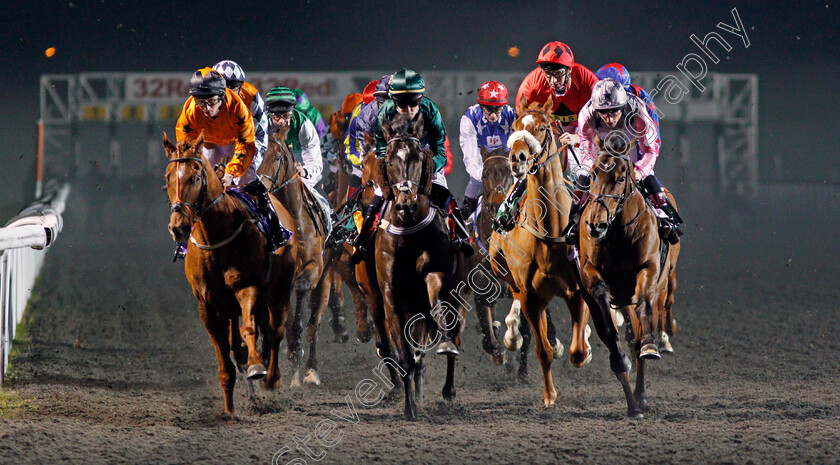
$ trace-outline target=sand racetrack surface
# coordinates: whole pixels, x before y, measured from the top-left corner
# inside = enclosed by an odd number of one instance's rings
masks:
[[[216,464],[271,463],[445,463],[644,463],[840,463],[840,264],[836,234],[836,211],[776,211],[774,198],[761,199],[742,219],[716,222],[713,205],[699,201],[682,203],[690,228],[683,241],[675,315],[681,331],[672,339],[677,353],[649,365],[647,386],[651,409],[642,420],[629,420],[620,386],[609,370],[607,351],[593,333],[593,362],[580,369],[572,367],[565,353],[552,367],[559,400],[552,408],[543,407],[541,376],[532,351],[528,381],[518,382],[514,357],[498,368],[481,349],[476,318],[470,313],[456,372],[457,400],[445,403],[440,396],[446,360],[428,354],[426,396],[416,423],[403,420],[401,390],[368,407],[359,402],[353,389],[364,379],[378,380],[373,371],[378,362],[373,343],[356,342],[351,299],[344,308],[352,338],[345,344],[334,342],[326,317],[321,329],[320,364],[321,386],[290,389],[289,361],[282,357],[280,389],[276,392],[260,391],[259,404],[250,407],[241,378],[236,387],[237,416],[226,419],[216,371],[216,360],[180,262],[172,264],[166,200],[158,177],[114,187],[89,183],[77,185],[68,200],[64,231],[49,253],[26,318],[26,337],[14,343],[18,351],[3,393],[4,407],[0,412],[0,463],[212,463]],[[568,346],[570,334],[568,310],[556,306],[554,315],[561,341]],[[502,300],[496,317],[502,320],[510,302]]]

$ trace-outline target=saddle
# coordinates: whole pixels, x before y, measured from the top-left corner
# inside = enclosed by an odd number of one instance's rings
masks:
[[[251,196],[242,191],[239,187],[232,187],[227,188],[225,192],[240,202],[245,208],[251,218],[254,219],[257,227],[265,236],[271,242],[270,228],[268,220],[259,210]]]

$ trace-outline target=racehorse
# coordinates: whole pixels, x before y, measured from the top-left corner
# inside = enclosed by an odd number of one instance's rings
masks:
[[[175,147],[164,133],[163,144],[168,160],[165,174],[166,186],[171,210],[169,230],[176,242],[188,242],[188,252],[185,258],[185,273],[198,302],[199,313],[215,349],[218,363],[218,376],[224,394],[225,412],[230,415],[234,414],[233,392],[237,376],[229,356],[232,352],[238,369],[246,380],[249,395],[253,398],[252,379],[264,378],[263,387],[275,390],[279,377],[278,363],[279,347],[285,333],[284,325],[290,310],[290,296],[297,244],[295,240],[271,254],[267,238],[259,231],[243,203],[226,193],[220,179],[202,153],[204,138],[202,133],[193,143],[181,142]],[[284,224],[292,224],[291,216],[276,200],[272,200],[279,217]],[[259,353],[256,346],[259,335],[263,342]],[[236,325],[242,318],[238,332]]]
[[[558,147],[552,134],[549,116],[553,105],[551,97],[543,106],[533,102],[529,108],[523,96],[517,104],[518,117],[513,126],[514,131],[508,140],[510,163],[515,177],[527,183],[527,189],[521,203],[522,216],[514,228],[506,234],[493,233],[489,251],[494,272],[510,286],[514,301],[506,322],[508,328],[505,338],[506,344],[520,340],[518,326],[519,311],[523,310],[535,336],[536,355],[542,369],[544,386],[544,402],[546,406],[554,404],[557,396],[550,370],[555,351],[549,342],[546,307],[554,296],[562,297],[570,310],[572,323],[572,338],[568,354],[573,365],[580,367],[591,361],[591,348],[587,339],[589,312],[579,285],[575,263],[570,258],[571,247],[565,243],[561,233],[567,224],[571,198],[563,174],[566,164],[565,147]]]
[[[671,245],[659,236],[657,218],[653,208],[649,207],[635,181],[635,169],[627,154],[635,145],[610,137],[605,145],[595,136],[600,152],[591,172],[590,199],[581,215],[581,246],[580,257],[582,282],[602,310],[607,313],[611,304],[619,307],[625,315],[629,315],[628,342],[632,341],[637,359],[634,398],[636,405],[631,414],[638,417],[649,408],[645,388],[645,362],[660,359],[656,338],[663,330],[671,336],[674,331],[672,308],[676,283],[676,266],[681,244]],[[667,193],[672,204],[676,206],[673,197]]]
[[[493,228],[492,224],[496,213],[503,202],[513,183],[507,152],[504,147],[490,151],[484,147],[479,147],[483,163],[482,180],[482,193],[480,205],[472,216],[471,242],[476,253],[468,258],[467,268],[474,271],[486,257]],[[485,352],[490,354],[496,366],[505,363],[505,352],[504,347],[496,330],[501,324],[494,319],[495,309],[495,299],[499,297],[490,291],[495,289],[495,284],[482,288],[481,283],[473,282],[471,286],[466,286],[467,291],[476,287],[473,300],[476,305],[480,331],[483,336],[482,346]],[[522,342],[519,348],[520,359],[518,377],[523,381],[527,379],[527,357],[530,347],[531,333],[527,321],[520,319],[519,330],[522,336]],[[555,359],[562,353],[562,346],[556,336],[556,332],[550,317],[550,313],[546,313],[548,324],[548,336],[550,341],[554,341]]]
[[[423,117],[419,114],[413,118],[400,114],[382,127],[387,146],[384,163],[380,163],[378,181],[387,203],[382,211],[382,229],[375,237],[374,258],[377,281],[383,307],[390,344],[380,348],[380,355],[388,358],[392,344],[396,353],[405,392],[405,419],[416,419],[416,402],[422,402],[425,365],[425,351],[432,348],[444,334],[456,347],[460,345],[460,335],[464,322],[465,310],[451,292],[465,277],[465,256],[452,248],[447,223],[447,212],[440,212],[430,203],[434,165],[432,153],[422,149],[418,138],[423,132]],[[447,353],[447,373],[442,395],[448,401],[455,397],[454,376],[455,356]]]
[[[294,284],[294,292],[296,299],[294,313],[288,324],[288,355],[294,370],[291,387],[300,387],[300,365],[304,353],[301,342],[303,330],[302,318],[306,308],[310,308],[310,315],[305,330],[310,349],[306,364],[306,371],[302,381],[306,384],[319,385],[321,380],[317,370],[316,348],[320,321],[327,305],[331,282],[324,273],[325,265],[321,252],[328,230],[319,212],[318,201],[303,182],[295,165],[292,151],[284,144],[289,128],[285,126],[269,134],[269,145],[257,173],[265,186],[288,210],[295,226],[294,235],[299,238],[298,243]]]
[[[327,253],[327,272],[332,274],[332,290],[329,303],[333,318],[334,329],[336,336],[345,340],[346,329],[342,330],[344,335],[340,336],[343,325],[337,329],[335,325],[336,321],[343,321],[342,311],[344,299],[341,284],[345,282],[350,290],[355,307],[356,319],[356,337],[361,342],[368,342],[371,337],[371,328],[368,319],[368,309],[366,300],[357,282],[354,270],[355,266],[351,260],[352,248],[349,244],[343,243],[337,246],[337,253]],[[333,113],[330,117],[330,130],[336,140],[339,153],[335,162],[337,167],[335,184],[336,188],[333,194],[333,202],[336,214],[340,217],[349,213],[350,205],[355,199],[348,199],[347,195],[353,168],[344,155],[344,140],[348,122],[340,112]]]

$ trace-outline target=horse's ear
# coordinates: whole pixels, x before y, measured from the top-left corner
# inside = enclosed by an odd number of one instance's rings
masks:
[[[423,133],[424,121],[422,114],[419,111],[415,116],[413,120],[412,129],[412,135],[419,137]]]
[[[594,136],[593,140],[594,144],[599,150],[599,151],[603,150],[603,142],[599,134],[595,133]]]
[[[527,110],[528,103],[525,94],[523,93],[524,94],[520,94],[519,98],[517,99],[516,106],[516,111],[517,115],[522,115],[525,110]]]
[[[167,158],[171,159],[176,156],[177,152],[177,148],[175,146],[168,138],[168,136],[164,130],[163,135],[163,145]]]
[[[554,102],[553,95],[549,95],[549,96],[545,103],[540,109],[541,112],[546,114],[550,114],[553,112]]]
[[[422,191],[421,193],[427,196],[431,196],[432,186],[432,180],[434,176],[434,157],[431,151],[423,151],[423,171],[421,176],[420,185]]]

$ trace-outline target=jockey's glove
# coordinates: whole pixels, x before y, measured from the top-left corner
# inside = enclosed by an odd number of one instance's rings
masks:
[[[239,177],[245,174],[246,170],[244,163],[245,158],[245,154],[237,153],[233,157],[227,165],[226,164],[225,172],[230,174],[235,177]]]

